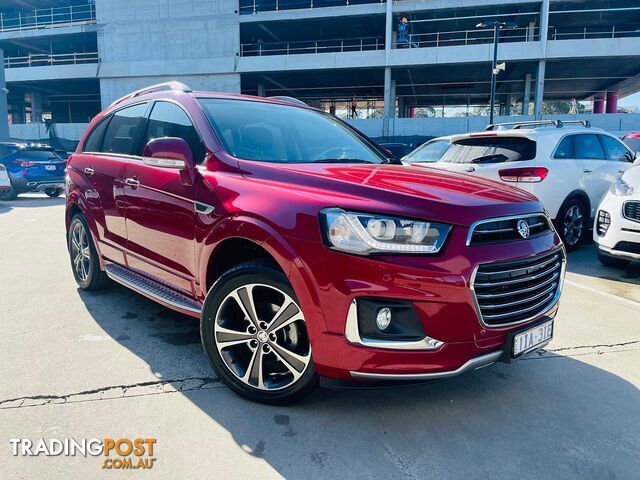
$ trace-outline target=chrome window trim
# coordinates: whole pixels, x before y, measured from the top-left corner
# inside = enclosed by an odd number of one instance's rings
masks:
[[[479,267],[486,264],[479,264],[475,266],[470,281],[470,288],[472,295],[477,316],[480,323],[485,329],[491,329],[515,326],[525,323],[542,316],[547,313],[558,304],[562,291],[566,269],[566,252],[563,245],[551,251],[550,253],[562,252],[561,259],[561,267],[560,276],[558,280],[557,292],[549,304],[549,306],[542,311],[534,315],[518,321],[499,324],[488,324],[484,322],[474,287],[475,280]],[[546,253],[542,252],[531,256],[519,259],[512,259],[515,261],[537,256]]]
[[[441,348],[445,343],[432,337],[426,336],[422,340],[415,341],[392,341],[364,339],[360,337],[358,326],[357,307],[357,300],[353,299],[348,309],[345,331],[345,336],[350,343],[367,347],[394,350],[420,350],[435,351]],[[439,342],[435,345],[430,345],[430,341]]]
[[[471,241],[474,233],[477,227],[484,224],[502,221],[519,219],[523,219],[537,217],[541,216],[545,218],[551,232],[553,231],[553,225],[547,213],[545,212],[538,212],[538,213],[518,215],[514,215],[501,217],[496,217],[485,219],[479,220],[475,222],[469,227],[469,231],[466,242],[466,246],[471,246]],[[534,237],[530,237],[526,239],[512,240],[513,241],[518,241],[527,240]]]
[[[622,214],[624,218],[628,220],[636,223],[640,223],[640,219],[631,218],[626,216],[626,205],[629,203],[637,203],[638,205],[639,210],[640,208],[640,200],[627,200],[623,202],[622,209]]]

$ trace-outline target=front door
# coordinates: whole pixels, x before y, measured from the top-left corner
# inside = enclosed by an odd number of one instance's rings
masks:
[[[195,192],[198,184],[191,186],[183,184],[179,170],[149,166],[139,157],[128,165],[125,183],[127,242],[127,259],[129,267],[136,269],[190,295],[195,295]],[[191,146],[196,162],[201,163],[204,157],[204,148],[199,136],[189,117],[181,107],[173,103],[158,101],[153,106],[140,145],[139,150],[151,139],[163,137],[181,137]]]

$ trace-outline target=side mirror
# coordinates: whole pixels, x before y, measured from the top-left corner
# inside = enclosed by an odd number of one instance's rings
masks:
[[[151,166],[183,170],[190,170],[196,167],[191,149],[184,139],[175,137],[163,137],[150,140],[144,148],[143,157],[144,163]]]
[[[148,165],[162,168],[175,169],[180,170],[181,183],[186,186],[192,186],[194,182],[196,169],[192,151],[188,144],[184,139],[176,137],[163,137],[150,140],[145,147],[143,153],[143,162]]]

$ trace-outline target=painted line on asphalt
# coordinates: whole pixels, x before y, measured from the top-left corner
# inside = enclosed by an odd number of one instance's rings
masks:
[[[630,299],[622,297],[606,292],[600,290],[595,288],[586,286],[574,281],[565,278],[565,283],[572,286],[600,295],[604,297],[612,299],[625,304],[640,308],[640,302]]]

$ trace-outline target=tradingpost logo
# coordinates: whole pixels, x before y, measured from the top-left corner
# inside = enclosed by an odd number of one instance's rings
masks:
[[[89,457],[104,457],[102,464],[103,469],[125,470],[134,469],[152,469],[155,463],[154,450],[156,438],[130,438],[124,437],[116,439],[112,438],[96,439],[79,439],[69,438],[59,439],[55,438],[47,439],[41,438],[35,441],[27,438],[18,438],[10,439],[13,456],[39,457],[74,457],[78,456]]]

